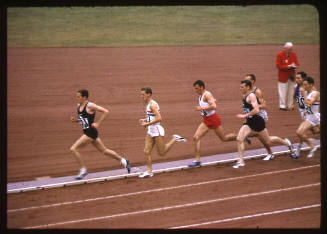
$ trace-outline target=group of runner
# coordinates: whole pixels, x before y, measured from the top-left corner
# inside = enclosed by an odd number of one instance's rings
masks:
[[[312,157],[318,148],[312,144],[312,139],[307,136],[309,129],[314,133],[320,133],[320,115],[319,110],[320,94],[314,86],[314,80],[303,72],[298,72],[296,78],[296,83],[294,99],[298,102],[300,114],[303,121],[296,132],[300,140],[297,150],[294,150],[292,144],[287,138],[283,139],[276,136],[270,136],[266,127],[268,116],[266,109],[266,104],[261,90],[255,86],[256,78],[254,74],[247,74],[244,79],[240,83],[240,90],[242,95],[243,113],[235,116],[245,121],[237,134],[233,133],[225,134],[219,116],[216,112],[216,100],[210,91],[206,90],[204,82],[200,80],[195,81],[193,85],[195,91],[199,96],[199,105],[195,106],[195,110],[200,112],[203,120],[198,127],[193,137],[195,152],[195,161],[188,165],[190,167],[196,167],[201,165],[200,154],[200,140],[211,128],[222,142],[232,141],[236,141],[239,155],[239,158],[233,168],[237,168],[245,166],[244,158],[245,142],[251,144],[250,137],[258,137],[267,150],[267,156],[262,160],[270,160],[274,158],[273,152],[270,147],[273,143],[285,145],[289,149],[291,158],[298,158],[300,154],[303,141],[311,148],[308,157]],[[116,152],[105,147],[102,141],[98,136],[97,130],[102,122],[108,114],[108,110],[102,107],[88,101],[88,90],[79,90],[76,95],[78,117],[71,117],[71,121],[80,123],[83,130],[83,135],[75,142],[71,148],[80,166],[80,172],[75,179],[83,179],[87,174],[87,170],[80,153],[80,148],[90,143],[104,155],[119,160],[129,173],[131,170],[129,160],[124,158]],[[155,145],[159,155],[164,156],[172,147],[177,142],[186,142],[185,138],[178,135],[174,134],[169,142],[165,144],[164,139],[165,131],[161,124],[162,120],[158,103],[152,99],[152,89],[149,87],[143,87],[140,91],[140,95],[146,105],[146,119],[139,119],[139,124],[147,129],[144,151],[145,159],[147,170],[140,174],[139,178],[153,177],[151,151]],[[97,111],[103,113],[97,122],[93,122]]]

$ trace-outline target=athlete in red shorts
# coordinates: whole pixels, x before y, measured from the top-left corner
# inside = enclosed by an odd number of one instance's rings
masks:
[[[200,139],[212,128],[216,134],[220,139],[220,140],[225,142],[228,141],[235,141],[237,136],[235,133],[225,134],[223,129],[221,125],[221,121],[220,118],[216,112],[216,100],[210,92],[205,89],[205,85],[203,81],[199,80],[193,84],[196,93],[199,94],[199,104],[200,105],[196,106],[196,111],[200,111],[203,118],[202,123],[198,127],[193,137],[194,142],[195,146],[195,161],[188,165],[190,167],[201,166],[200,155]]]

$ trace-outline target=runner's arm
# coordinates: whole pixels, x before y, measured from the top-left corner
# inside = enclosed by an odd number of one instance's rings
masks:
[[[266,109],[267,105],[266,107],[266,103],[264,99],[263,98],[262,92],[259,88],[256,92],[256,94],[255,94],[261,104],[259,105],[259,109]]]
[[[151,104],[150,107],[150,108],[153,112],[155,115],[155,119],[153,121],[149,122],[143,122],[142,125],[143,126],[145,127],[156,123],[162,121],[162,118],[160,112],[159,114],[159,110],[158,110],[156,105],[155,104]]]
[[[205,97],[206,101],[210,104],[208,107],[201,107],[201,110],[212,110],[216,109],[216,100],[214,98],[212,94],[207,92],[206,96]]]
[[[312,96],[312,97],[311,99],[307,99],[306,95],[305,94],[304,99],[306,106],[310,107],[314,102],[319,101],[320,93],[321,92],[315,92]]]
[[[249,99],[249,101],[253,108],[249,113],[245,114],[245,118],[246,117],[252,116],[259,113],[259,107],[256,96],[254,94],[250,94],[248,97]]]
[[[89,103],[88,106],[88,107],[94,114],[97,111],[102,113],[102,114],[97,122],[92,124],[93,127],[98,128],[100,124],[101,124],[108,114],[109,112],[108,110],[100,106],[93,103]]]

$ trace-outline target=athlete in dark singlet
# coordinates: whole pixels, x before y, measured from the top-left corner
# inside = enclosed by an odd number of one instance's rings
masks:
[[[80,166],[80,172],[75,179],[79,180],[84,178],[87,174],[87,170],[83,161],[81,155],[79,151],[82,147],[90,143],[104,155],[108,156],[120,161],[123,166],[127,169],[128,173],[130,173],[130,168],[129,161],[116,153],[116,152],[106,148],[102,141],[98,136],[98,130],[99,126],[108,114],[108,110],[102,107],[88,101],[88,90],[79,90],[76,95],[76,98],[78,103],[77,108],[78,118],[74,117],[70,117],[72,122],[79,122],[81,125],[83,130],[83,134],[73,145],[70,149],[75,155],[76,159]],[[102,112],[100,119],[96,122],[94,122],[95,115],[96,111]]]
[[[297,72],[296,77],[296,84],[294,88],[294,97],[293,102],[291,107],[294,109],[294,106],[295,100],[298,104],[298,108],[300,113],[301,119],[304,119],[305,117],[305,105],[304,98],[302,94],[304,92],[303,83],[303,79],[307,77],[307,74],[304,72]]]
[[[268,121],[268,115],[266,109],[266,103],[264,99],[263,98],[262,90],[255,86],[256,80],[256,78],[254,74],[247,74],[244,79],[247,80],[248,80],[252,83],[252,87],[251,90],[255,95],[256,96],[259,107],[259,114],[265,121],[265,125]],[[273,159],[275,157],[274,156],[271,149],[269,145],[267,145],[259,136],[259,139],[266,149],[268,154],[267,155],[267,156],[262,159],[266,161]],[[248,137],[256,137],[258,136],[254,134],[252,134]],[[251,143],[250,142],[249,138],[244,139],[249,143]]]
[[[239,131],[237,138],[237,146],[239,154],[239,161],[232,167],[237,168],[245,166],[244,159],[243,159],[245,147],[244,144],[244,139],[249,135],[254,133],[258,135],[266,144],[270,145],[273,143],[279,143],[284,145],[288,147],[292,155],[293,151],[293,147],[290,141],[285,138],[285,140],[275,136],[269,136],[268,132],[265,126],[265,122],[263,118],[259,115],[259,107],[256,96],[252,91],[252,83],[248,80],[242,80],[240,86],[241,93],[243,94],[243,114],[239,114],[235,117],[242,119],[246,119],[246,121]]]

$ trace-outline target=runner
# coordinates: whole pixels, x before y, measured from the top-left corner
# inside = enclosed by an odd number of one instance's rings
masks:
[[[91,102],[88,101],[89,94],[87,90],[79,90],[76,95],[76,99],[78,103],[77,108],[78,118],[74,117],[70,117],[72,122],[79,122],[81,125],[83,130],[83,134],[73,145],[70,149],[74,154],[76,159],[80,166],[80,172],[75,179],[78,180],[83,179],[87,174],[87,170],[80,153],[80,149],[90,143],[99,151],[104,155],[115,159],[120,161],[123,166],[127,169],[128,173],[130,173],[130,168],[129,161],[116,153],[116,152],[106,148],[102,141],[98,136],[98,130],[100,125],[105,118],[108,114],[108,110]],[[95,115],[96,111],[103,113],[100,118],[97,122],[94,122]]]
[[[299,157],[303,141],[310,147],[310,151],[307,157],[313,157],[314,153],[319,147],[312,144],[312,139],[307,137],[307,132],[309,129],[316,128],[316,132],[320,131],[320,115],[319,111],[320,101],[320,92],[315,89],[314,84],[314,80],[310,77],[306,77],[303,82],[303,86],[304,90],[302,90],[302,95],[304,99],[305,107],[305,117],[303,121],[300,125],[296,132],[296,133],[300,139],[300,144],[299,144],[295,154],[295,158]]]
[[[268,115],[266,109],[266,103],[264,99],[263,98],[262,90],[255,86],[256,78],[254,74],[248,74],[245,76],[245,80],[249,80],[252,84],[252,86],[251,91],[256,95],[258,104],[259,106],[259,115],[264,119],[266,124],[267,124],[268,120]],[[268,153],[267,155],[263,160],[267,161],[273,159],[274,157],[273,153],[269,145],[264,142],[257,134],[252,134],[248,136],[251,137],[258,137],[259,139],[266,149]],[[251,142],[249,138],[247,137],[245,140],[250,144]]]
[[[164,156],[171,148],[175,142],[186,142],[186,139],[180,136],[175,134],[172,138],[168,143],[164,144],[164,137],[165,133],[164,128],[159,124],[162,120],[158,103],[152,99],[152,89],[149,87],[145,87],[141,89],[141,97],[146,104],[146,119],[140,119],[139,122],[143,127],[147,128],[147,133],[145,138],[145,142],[144,153],[147,166],[147,171],[139,175],[139,178],[153,177],[152,169],[152,165],[151,152],[155,144],[156,145],[159,156]]]
[[[220,118],[216,112],[216,101],[211,92],[210,92],[205,89],[205,83],[201,80],[197,80],[193,85],[196,93],[199,94],[199,106],[196,106],[196,111],[200,111],[203,119],[202,123],[198,127],[193,137],[195,148],[195,161],[187,166],[192,167],[201,166],[200,155],[200,140],[210,129],[214,130],[215,134],[219,137],[221,141],[225,142],[230,141],[235,141],[237,136],[235,133],[225,134],[223,129],[221,125],[221,121]]]
[[[254,94],[251,90],[252,88],[252,83],[248,80],[242,80],[240,86],[241,93],[243,94],[243,110],[244,114],[238,114],[236,118],[246,119],[246,121],[239,131],[237,138],[237,146],[239,154],[239,159],[233,167],[233,168],[237,168],[245,166],[245,163],[243,158],[245,146],[244,145],[244,139],[252,133],[256,134],[264,141],[269,145],[273,143],[277,143],[282,144],[288,147],[292,155],[293,151],[293,147],[290,141],[286,137],[285,140],[275,136],[269,136],[268,131],[265,126],[265,122],[263,118],[259,114],[260,111],[256,96]]]

